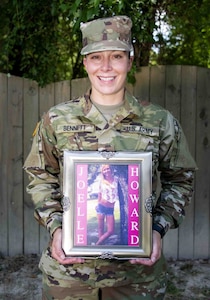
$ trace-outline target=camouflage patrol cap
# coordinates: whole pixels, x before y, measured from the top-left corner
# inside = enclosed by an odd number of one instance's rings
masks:
[[[126,16],[114,16],[114,17],[98,19],[85,23],[81,23],[80,28],[82,32],[83,41],[83,47],[80,54],[85,55],[94,52],[110,50],[120,50],[129,52],[133,51],[133,47],[131,41],[131,33],[132,23],[131,19]]]

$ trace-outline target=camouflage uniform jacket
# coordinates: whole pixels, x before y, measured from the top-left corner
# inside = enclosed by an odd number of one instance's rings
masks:
[[[192,194],[193,175],[196,167],[195,163],[189,152],[184,134],[177,120],[166,110],[159,106],[146,102],[139,102],[132,96],[126,92],[124,104],[108,123],[101,113],[92,103],[88,92],[83,97],[52,107],[43,117],[35,134],[31,151],[25,162],[24,168],[30,176],[30,183],[26,189],[32,196],[35,207],[35,217],[41,224],[47,228],[51,236],[58,227],[62,227],[62,184],[63,162],[63,151],[67,149],[73,151],[94,151],[98,150],[115,151],[152,151],[153,157],[153,187],[154,199],[153,220],[154,228],[163,236],[169,228],[177,228],[184,218],[184,207],[189,204]],[[160,194],[156,199],[157,173],[160,172],[160,178],[162,186]]]

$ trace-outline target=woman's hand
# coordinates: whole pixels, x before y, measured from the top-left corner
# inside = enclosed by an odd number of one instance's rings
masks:
[[[66,264],[83,263],[84,263],[85,260],[81,258],[75,257],[66,257],[62,249],[62,232],[61,228],[57,228],[53,235],[52,246],[51,245],[52,253],[52,257],[58,261],[59,263],[64,265]]]
[[[141,258],[131,259],[130,262],[132,264],[140,264],[148,266],[151,266],[157,262],[161,256],[162,248],[162,243],[160,234],[156,231],[153,230],[153,247],[152,252],[150,258]]]

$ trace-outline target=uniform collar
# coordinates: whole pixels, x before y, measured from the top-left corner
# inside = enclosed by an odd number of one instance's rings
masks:
[[[107,121],[96,107],[92,103],[90,98],[91,90],[89,89],[85,94],[84,96],[76,100],[80,108],[77,112],[78,117],[81,117],[90,120],[96,126],[102,129],[107,128],[105,127],[110,126],[114,126],[119,123],[124,119],[129,116],[131,119],[137,116],[139,118],[142,114],[142,107],[139,103],[137,99],[133,96],[126,90],[125,91],[124,101],[124,105],[120,108],[117,114],[109,121],[109,125],[107,123]]]
[[[133,96],[126,90],[125,89],[124,102],[124,107],[123,105],[124,111],[128,114],[126,115],[133,114],[140,116],[142,113],[142,108],[137,99]],[[95,112],[95,107],[92,103],[90,99],[91,89],[89,89],[86,93],[86,94],[80,99],[84,101],[83,106],[83,111],[86,116],[87,118],[90,113],[91,115],[91,111]]]

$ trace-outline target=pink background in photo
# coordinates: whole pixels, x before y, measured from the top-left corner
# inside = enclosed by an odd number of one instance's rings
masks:
[[[77,164],[76,167],[76,181],[75,185],[76,189],[76,200],[75,198],[76,203],[75,220],[74,241],[74,245],[77,246],[86,246],[87,244],[87,195],[88,181],[87,183],[88,177],[88,165],[86,164]]]
[[[139,191],[139,174],[140,170],[138,165],[133,165],[133,164],[128,166],[128,245],[131,246],[139,246],[139,200],[140,202],[139,196],[140,198]]]

